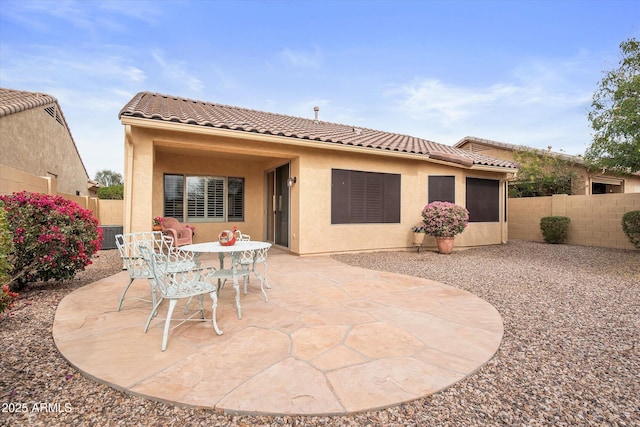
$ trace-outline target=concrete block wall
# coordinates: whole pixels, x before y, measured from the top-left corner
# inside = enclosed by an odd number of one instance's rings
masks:
[[[508,238],[514,240],[544,241],[539,227],[541,217],[549,216],[552,209],[552,202],[551,197],[538,197],[536,198],[512,198],[508,199],[508,211],[507,215],[508,231]]]
[[[114,200],[96,199],[98,203],[97,203],[99,215],[99,220],[101,225],[123,225],[124,211],[124,200]]]
[[[571,220],[569,228],[568,244],[626,249],[635,249],[629,241],[622,230],[621,224],[622,216],[629,211],[640,210],[640,193],[616,193],[597,195],[557,195],[546,197],[509,199],[509,210],[508,217],[509,239],[543,241],[539,225],[541,217],[548,216],[568,216]]]

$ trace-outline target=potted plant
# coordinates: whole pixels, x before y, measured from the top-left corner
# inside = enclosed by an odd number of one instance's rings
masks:
[[[422,245],[425,235],[425,228],[423,223],[418,223],[412,227],[413,237],[413,242],[414,246],[420,247]]]
[[[453,203],[436,201],[428,204],[423,208],[422,213],[424,228],[426,234],[434,236],[440,253],[447,254],[453,252],[453,242],[456,235],[462,233],[468,224],[469,214],[466,208]]]
[[[162,230],[162,226],[161,225],[163,221],[163,218],[159,216],[155,217],[154,217],[152,221],[152,230],[155,231],[160,231]]]

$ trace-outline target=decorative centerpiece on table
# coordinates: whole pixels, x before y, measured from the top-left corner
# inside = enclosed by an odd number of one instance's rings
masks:
[[[449,254],[453,251],[454,237],[464,231],[469,221],[469,213],[465,207],[448,202],[441,202],[437,201],[428,204],[423,208],[422,213],[424,229],[426,234],[434,236],[436,240],[438,251],[443,254]]]
[[[154,217],[152,221],[152,230],[155,231],[160,231],[162,230],[162,226],[163,218],[159,216],[155,217]]]
[[[235,244],[236,242],[236,235],[237,227],[234,226],[232,230],[224,230],[219,234],[218,239],[220,245],[225,246],[231,246]]]

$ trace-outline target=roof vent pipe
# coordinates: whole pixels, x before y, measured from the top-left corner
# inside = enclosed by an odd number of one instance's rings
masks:
[[[317,106],[314,107],[315,122],[318,123],[318,117],[319,107]]]

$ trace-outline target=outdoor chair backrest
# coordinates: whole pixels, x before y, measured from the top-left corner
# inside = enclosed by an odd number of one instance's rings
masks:
[[[242,233],[240,230],[236,230],[235,232],[235,236],[237,241],[250,241],[250,235]]]
[[[152,247],[154,251],[163,252],[168,252],[173,250],[173,240],[171,236],[165,235],[159,231],[153,232],[139,232],[135,233],[119,234],[115,236],[116,244],[125,267],[132,279],[136,279],[153,278],[150,269],[140,253],[139,246],[144,245]]]
[[[164,299],[172,299],[185,298],[215,291],[215,286],[208,282],[206,274],[203,274],[203,270],[192,264],[193,252],[179,250],[179,249],[167,252],[161,252],[153,251],[148,245],[140,244],[139,251],[142,257],[149,267],[150,271],[154,275],[157,288]],[[184,269],[177,269],[176,266],[184,266]]]

